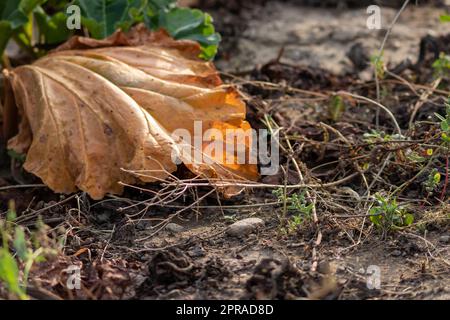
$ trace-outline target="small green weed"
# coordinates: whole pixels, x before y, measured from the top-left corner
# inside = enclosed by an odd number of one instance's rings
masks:
[[[278,199],[282,203],[286,203],[288,212],[292,214],[290,218],[286,221],[286,227],[282,229],[285,233],[290,234],[295,233],[298,229],[301,226],[307,221],[311,221],[312,217],[312,212],[314,204],[307,201],[305,191],[299,193],[295,193],[289,196],[285,195],[283,188],[279,188],[273,191],[273,193]]]
[[[442,77],[446,77],[449,75],[450,69],[450,56],[445,54],[446,53],[440,53],[440,55],[438,59],[436,59],[432,65],[432,67],[434,70],[434,76],[435,78]]]
[[[43,262],[48,257],[57,253],[55,246],[49,246],[49,242],[46,236],[47,232],[43,223],[38,223],[38,229],[32,236],[34,241],[27,240],[25,230],[21,227],[15,225],[16,215],[14,205],[11,201],[7,215],[6,220],[0,220],[0,233],[2,241],[0,249],[0,280],[6,287],[11,296],[23,300],[27,300],[28,298],[26,291],[28,281],[28,277],[32,268],[35,263]]]
[[[378,192],[375,196],[375,200],[369,212],[370,214],[370,219],[373,224],[381,230],[382,230],[384,234],[394,230],[409,226],[414,222],[414,217],[412,214],[408,213],[406,209],[397,203],[397,199],[389,196],[385,196]]]
[[[431,194],[438,189],[439,186],[441,181],[441,175],[437,169],[435,168],[433,169],[432,169],[425,184],[425,188],[429,195],[430,194]]]

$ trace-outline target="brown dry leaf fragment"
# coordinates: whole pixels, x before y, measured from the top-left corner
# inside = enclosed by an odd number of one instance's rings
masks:
[[[121,193],[123,188],[119,183],[133,184],[164,179],[177,168],[171,155],[186,145],[171,135],[176,129],[184,129],[194,136],[195,132],[194,121],[201,121],[203,133],[208,129],[214,128],[224,133],[226,128],[251,128],[245,120],[245,106],[234,89],[223,86],[214,66],[197,58],[201,48],[194,42],[173,40],[164,32],[151,32],[140,25],[127,34],[118,31],[108,39],[102,40],[75,37],[50,54],[31,65],[22,66],[4,74],[12,87],[21,119],[18,134],[9,141],[8,148],[28,155],[23,168],[37,176],[55,192],[68,193],[81,189],[95,199],[102,199],[106,193]],[[224,157],[211,152],[213,161],[209,163],[189,163],[190,159],[181,153],[180,159],[195,173],[214,180],[254,180],[258,178],[257,166],[253,164],[224,164]],[[248,151],[252,141],[237,141]],[[226,194],[230,195],[237,191],[228,188]],[[203,143],[200,147],[202,153],[208,145]],[[141,173],[135,176],[127,171],[133,171]]]

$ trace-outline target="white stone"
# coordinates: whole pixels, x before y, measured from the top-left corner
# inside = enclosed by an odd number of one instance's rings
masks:
[[[265,224],[263,220],[259,218],[250,218],[242,220],[241,220],[237,222],[228,227],[227,234],[231,236],[238,237],[246,235],[256,231],[261,228],[265,226],[263,225]]]
[[[182,232],[184,231],[184,227],[175,223],[168,223],[165,228],[168,231],[173,233],[177,233]]]

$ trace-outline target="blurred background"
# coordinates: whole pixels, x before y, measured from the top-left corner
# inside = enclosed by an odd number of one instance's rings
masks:
[[[285,62],[324,68],[334,73],[358,72],[363,79],[367,80],[372,74],[365,67],[371,56],[377,53],[386,31],[405,0],[357,0],[290,0],[256,0],[252,1],[232,0],[181,0],[180,3],[186,6],[197,7],[209,12],[214,18],[216,27],[223,37],[217,63],[221,70],[231,72],[241,72],[258,64],[263,64],[278,57],[282,49],[281,59]],[[450,33],[450,25],[440,22],[440,15],[447,13],[449,1],[439,0],[411,1],[409,5],[396,24],[394,30],[385,48],[385,61],[392,68],[408,59],[415,63],[419,58],[421,40],[427,36],[436,38]],[[381,10],[381,29],[371,31],[367,26],[368,15],[367,7],[374,4],[379,5]]]

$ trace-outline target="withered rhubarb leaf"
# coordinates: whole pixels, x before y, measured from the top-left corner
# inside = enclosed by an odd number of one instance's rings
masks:
[[[5,71],[6,78],[12,88],[20,118],[19,133],[9,140],[8,147],[18,152],[27,154],[24,168],[38,177],[55,192],[70,193],[79,189],[85,191],[94,199],[101,199],[107,193],[121,193],[123,188],[119,182],[130,184],[155,181],[165,178],[177,169],[173,154],[184,154],[179,150],[187,143],[174,137],[172,132],[183,129],[195,136],[195,122],[201,122],[203,131],[214,128],[224,133],[228,128],[247,129],[251,128],[245,120],[245,105],[234,89],[223,85],[213,65],[198,58],[201,49],[198,44],[188,41],[175,41],[162,31],[150,32],[141,25],[126,34],[119,31],[103,41],[79,37],[73,38],[52,53],[30,65],[22,66],[10,71]],[[257,165],[248,163],[238,164],[225,161],[225,156],[211,153],[213,161],[208,163],[196,163],[184,156],[179,157],[192,172],[212,181],[229,180],[254,180],[258,178]],[[249,151],[251,140],[237,141]],[[200,152],[204,152],[207,145],[202,143]],[[224,134],[224,144],[229,142]]]

